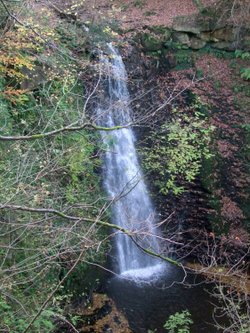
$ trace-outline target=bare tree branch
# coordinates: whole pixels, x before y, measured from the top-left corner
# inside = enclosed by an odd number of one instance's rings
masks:
[[[177,266],[182,266],[178,261],[171,259],[173,258],[166,257],[162,255],[140,245],[139,246],[138,242],[132,237],[141,231],[139,230],[133,230],[133,231],[126,229],[114,224],[99,220],[90,218],[73,216],[64,214],[64,213],[54,209],[38,208],[34,208],[22,206],[14,205],[3,205],[5,206],[0,206],[0,210],[6,209],[32,212],[35,213],[50,213],[61,217],[67,219],[77,221],[83,221],[96,224],[102,226],[115,229],[129,236],[142,251],[154,257],[156,257]]]
[[[64,132],[74,132],[82,130],[86,128],[101,131],[112,131],[122,129],[131,126],[131,124],[129,124],[122,126],[117,126],[110,128],[108,127],[98,126],[94,124],[90,123],[86,123],[82,125],[78,126],[74,126],[75,124],[76,123],[69,125],[56,130],[50,131],[50,132],[34,134],[30,135],[18,136],[0,136],[0,141],[28,141],[50,137],[51,137]]]
[[[85,251],[85,249],[83,249],[77,259],[73,265],[63,278],[57,285],[44,302],[34,317],[30,322],[23,332],[24,333],[28,332],[36,320],[41,314],[42,312],[46,307],[56,292],[63,284],[69,276],[74,270],[78,264],[81,260]]]

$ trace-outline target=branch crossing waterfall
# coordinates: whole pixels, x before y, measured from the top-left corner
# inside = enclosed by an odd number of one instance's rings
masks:
[[[119,272],[122,276],[128,276],[132,278],[146,279],[160,273],[163,269],[163,265],[158,258],[153,257],[145,253],[144,249],[150,250],[159,253],[159,233],[156,229],[155,216],[154,209],[146,188],[140,168],[135,147],[135,138],[131,127],[125,125],[131,124],[130,106],[130,99],[127,87],[127,74],[121,57],[112,44],[108,44],[109,56],[101,56],[101,64],[104,68],[107,79],[106,80],[107,85],[103,103],[97,107],[98,124],[107,127],[112,127],[122,125],[126,127],[111,131],[101,131],[102,138],[106,150],[104,158],[104,186],[107,193],[112,202],[112,219],[113,223],[129,231],[133,238],[119,231],[115,237],[116,252]]]

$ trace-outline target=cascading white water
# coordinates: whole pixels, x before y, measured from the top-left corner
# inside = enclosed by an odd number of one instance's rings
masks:
[[[133,236],[133,240],[123,233],[117,233],[116,239],[119,273],[123,275],[128,275],[135,278],[146,278],[159,271],[162,267],[158,260],[144,253],[141,247],[158,252],[159,250],[157,236],[158,232],[155,229],[155,217],[154,209],[148,194],[139,165],[135,148],[135,139],[131,127],[124,127],[124,128],[112,131],[102,131],[102,137],[106,147],[106,151],[104,159],[104,185],[110,199],[114,200],[112,206],[112,215],[113,223],[130,231]],[[111,44],[108,44],[110,55],[107,57],[102,57],[102,63],[106,70],[107,80],[107,95],[105,99],[108,100],[107,106],[98,106],[98,121],[102,126],[111,127],[119,125],[125,125],[131,122],[129,105],[130,99],[127,87],[127,74],[121,57]]]

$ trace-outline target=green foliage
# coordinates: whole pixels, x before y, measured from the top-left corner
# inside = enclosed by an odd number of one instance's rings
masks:
[[[250,60],[250,52],[245,51],[241,50],[236,50],[235,53],[236,58],[240,58],[244,60]]]
[[[188,310],[183,310],[185,311],[179,312],[174,313],[176,314],[170,315],[168,319],[164,325],[164,328],[168,330],[169,333],[187,333],[191,332],[190,330],[190,326],[193,322],[192,318],[191,320],[191,315]]]
[[[67,210],[67,214],[79,216],[79,222],[71,221],[52,214],[41,214],[22,211],[0,210],[1,227],[0,252],[1,271],[0,276],[1,285],[0,302],[0,331],[9,332],[23,332],[27,325],[56,286],[70,269],[82,250],[83,260],[101,262],[105,260],[106,243],[96,249],[105,232],[96,226],[83,222],[80,218],[94,218],[103,205],[100,178],[97,172],[100,164],[97,154],[98,146],[98,134],[83,131],[75,133],[69,133],[33,141],[17,141],[0,143],[0,204],[9,203],[36,208]],[[80,60],[73,53],[79,48],[85,48],[86,41],[81,29],[72,24],[58,20],[49,25],[51,21],[49,9],[45,9],[36,18],[33,13],[28,13],[25,21],[53,44],[53,48],[47,47],[46,43],[29,29],[18,26],[7,30],[6,34],[1,35],[0,56],[0,135],[25,135],[51,131],[72,124],[80,124],[86,116],[83,111],[85,100],[83,82],[79,81],[78,74],[88,65],[87,56],[83,56]],[[55,318],[62,315],[65,304],[74,296],[81,293],[83,279],[88,269],[87,263],[81,262],[72,274],[35,322],[30,332],[49,333],[55,330]],[[42,70],[43,80],[30,79],[28,76],[37,75]],[[20,89],[25,80],[30,90]]]
[[[59,22],[58,27],[57,25],[56,30],[59,36],[59,39],[63,47],[65,47],[67,52],[67,48],[71,50],[77,51],[81,48],[85,48],[87,41],[87,37],[82,28],[76,23],[63,22]],[[84,54],[81,55],[84,56]]]
[[[179,183],[194,181],[200,170],[203,159],[208,159],[212,156],[209,150],[209,144],[213,128],[206,123],[206,117],[202,113],[196,110],[202,107],[201,101],[197,99],[193,106],[193,111],[188,113],[180,110],[174,110],[172,120],[168,123],[163,124],[158,131],[152,133],[151,138],[154,147],[145,147],[143,153],[144,161],[143,163],[146,170],[155,175],[157,179],[156,184],[159,188],[161,193],[167,195],[170,191],[177,195],[182,193],[185,189]]]
[[[209,45],[206,45],[206,46],[198,51],[200,55],[205,54],[210,54],[220,59],[228,59],[230,60],[235,59],[235,53],[233,52],[222,50],[214,48]]]
[[[241,316],[241,327],[239,333],[249,333],[249,317],[247,313],[242,315]]]
[[[173,47],[177,48],[177,52],[176,50],[175,54],[177,66],[173,69],[176,70],[182,70],[190,68],[193,66],[193,60],[192,51],[190,50],[181,49],[182,47],[182,45],[178,43],[174,43]]]
[[[215,80],[214,83],[214,87],[216,91],[220,91],[222,85],[220,80]]]
[[[236,58],[241,58],[243,60],[250,60],[250,52],[241,50],[236,50],[235,53]],[[245,79],[246,80],[250,80],[250,68],[241,68],[240,70],[241,78]]]
[[[70,153],[65,155],[65,157],[62,162],[68,175],[68,182],[65,193],[67,201],[71,203],[76,203],[84,199],[84,201],[91,201],[97,188],[100,192],[100,181],[99,177],[95,171],[100,167],[100,161],[97,157],[92,159],[92,157],[95,153],[97,145],[97,135],[88,135],[86,132],[85,135],[78,135],[76,134],[72,137],[71,137],[67,143]]]
[[[0,302],[1,324],[1,328],[6,332],[10,332],[21,333],[25,330],[28,325],[30,320],[25,313],[20,313],[17,317],[15,310],[15,306],[10,301],[8,302],[6,298],[0,296]],[[31,332],[48,333],[53,331],[55,327],[53,322],[54,312],[51,308],[42,312],[41,314],[34,323],[33,327]],[[37,313],[34,311],[38,311],[38,308],[34,309],[33,316]],[[27,302],[26,305],[27,307]]]
[[[120,11],[127,11],[129,8],[129,4],[125,3],[121,3],[120,9],[122,10]]]
[[[242,78],[248,80],[250,80],[250,68],[243,68],[240,70],[241,76]]]

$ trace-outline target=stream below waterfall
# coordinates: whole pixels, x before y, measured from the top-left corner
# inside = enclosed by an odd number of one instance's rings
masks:
[[[216,333],[221,332],[214,325],[215,323],[213,318],[214,306],[218,301],[208,294],[213,290],[213,284],[206,284],[201,276],[193,275],[188,275],[183,283],[185,274],[182,270],[169,264],[165,274],[159,280],[152,283],[141,283],[116,277],[107,280],[106,285],[107,294],[114,300],[118,308],[126,315],[132,332],[137,333],[148,333],[148,331],[160,333],[165,333],[168,331],[162,327],[170,315],[186,310],[190,312],[193,323],[191,326],[190,333]],[[215,318],[223,325],[224,318]]]
[[[132,129],[128,125],[131,121],[130,103],[127,85],[127,74],[121,57],[111,44],[108,44],[108,55],[100,57],[100,62],[104,69],[105,83],[104,96],[97,109],[98,124],[105,127],[124,126],[123,128],[111,131],[101,131],[103,142],[106,148],[103,166],[104,187],[109,198],[112,214],[112,223],[129,232],[129,236],[118,230],[114,230],[114,259],[111,269],[116,272],[115,277],[108,279],[106,283],[106,291],[110,297],[114,299],[118,307],[126,314],[131,328],[134,333],[145,333],[156,328],[158,333],[167,331],[162,327],[170,315],[186,309],[190,311],[193,322],[191,333],[214,333],[219,331],[213,326],[213,308],[212,301],[205,289],[211,289],[210,285],[201,284],[202,278],[196,275],[185,275],[184,270],[169,264],[163,264],[161,260],[144,253],[143,249],[159,253],[161,234],[157,227],[157,223],[155,211],[143,179],[134,145],[135,139]],[[185,276],[185,283],[182,282]]]

